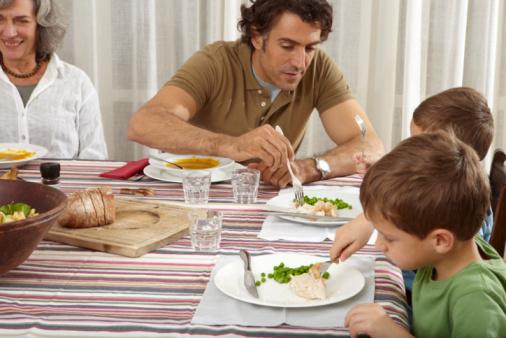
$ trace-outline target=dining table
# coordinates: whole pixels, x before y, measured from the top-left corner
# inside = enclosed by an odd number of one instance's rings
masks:
[[[327,257],[332,244],[330,240],[315,242],[280,240],[266,240],[258,237],[266,216],[259,211],[266,202],[278,195],[279,189],[261,182],[257,202],[250,205],[241,205],[239,210],[248,212],[225,212],[220,247],[216,252],[197,252],[192,247],[190,237],[185,235],[176,241],[136,258],[126,257],[46,240],[42,240],[34,252],[24,263],[0,277],[0,336],[15,337],[134,337],[169,336],[286,337],[350,337],[350,332],[343,326],[317,328],[310,326],[312,318],[307,318],[307,325],[291,325],[286,323],[270,326],[197,324],[192,321],[208,284],[212,282],[212,272],[218,258],[238,256],[240,249],[247,249],[252,256],[279,253],[296,253]],[[185,201],[181,183],[159,181],[141,175],[125,180],[105,178],[99,174],[126,165],[123,161],[59,160],[61,170],[58,188],[67,194],[91,187],[111,187],[114,194],[119,194],[121,188],[151,188],[155,195],[141,198],[148,200],[181,203]],[[354,255],[374,257],[374,302],[381,304],[398,325],[408,328],[408,310],[401,271],[372,245],[367,245]],[[209,208],[232,210],[238,206],[234,202],[231,181],[212,183],[209,195]],[[330,187],[359,187],[362,180],[359,174],[306,184]],[[44,159],[31,162],[19,169],[19,177],[27,181],[41,182],[39,167]],[[220,304],[216,304],[216,312],[220,312]]]

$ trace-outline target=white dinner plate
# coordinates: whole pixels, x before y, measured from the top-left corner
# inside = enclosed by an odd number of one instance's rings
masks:
[[[350,298],[359,293],[365,285],[365,278],[360,272],[344,263],[338,264],[332,264],[328,270],[330,276],[326,283],[327,298],[323,300],[316,299],[310,300],[297,296],[290,288],[289,284],[281,284],[268,277],[266,282],[257,287],[259,298],[256,298],[249,294],[243,283],[244,273],[242,260],[238,257],[235,261],[229,263],[221,268],[214,276],[214,282],[218,289],[227,295],[238,300],[263,306],[296,308],[322,306],[336,303]],[[293,268],[327,260],[322,257],[289,253],[275,254],[251,257],[251,268],[256,280],[261,280],[261,273],[269,274],[273,272],[273,267],[283,262],[285,265]]]
[[[326,189],[314,189],[309,190],[304,194],[310,197],[316,197],[339,198],[351,205],[353,209],[341,209],[338,213],[338,217],[355,218],[362,212],[361,204],[359,198],[359,192],[357,188],[356,192],[348,191],[343,191],[339,188],[332,188],[330,187]],[[267,201],[267,207],[276,210],[282,209],[286,210],[289,209],[296,211],[293,207],[293,201],[294,197],[293,193],[283,193]],[[330,226],[343,224],[348,221],[320,220],[316,221],[304,218],[289,216],[278,216],[286,220],[312,225],[323,226]]]
[[[215,156],[193,155],[178,155],[166,153],[161,153],[156,156],[170,162],[174,162],[180,159],[191,158],[211,158],[216,160],[220,163],[216,166],[208,169],[198,169],[201,170],[205,170],[211,172],[222,170],[232,166],[235,162],[231,159],[220,157]],[[157,168],[165,171],[169,173],[174,176],[181,176],[184,170],[196,170],[194,169],[185,169],[173,168],[166,166],[164,162],[154,158],[150,157],[149,160],[149,164]]]
[[[144,174],[149,177],[158,180],[167,182],[182,183],[182,176],[173,175],[165,170],[157,168],[152,165],[149,165],[144,168]],[[230,180],[232,175],[232,167],[227,169],[215,170],[211,172],[211,182],[219,182],[223,181]]]
[[[29,162],[45,156],[47,153],[47,149],[41,146],[32,144],[12,143],[0,143],[0,151],[4,151],[8,149],[25,150],[35,153],[33,155],[27,158],[20,160],[0,160],[0,168],[9,168],[13,166],[21,166]]]

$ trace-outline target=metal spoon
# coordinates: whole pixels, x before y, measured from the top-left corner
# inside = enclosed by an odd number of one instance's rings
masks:
[[[177,164],[166,160],[160,157],[157,157],[153,156],[151,157],[162,162],[172,165],[172,166],[177,168],[180,169],[184,169],[183,167]]]

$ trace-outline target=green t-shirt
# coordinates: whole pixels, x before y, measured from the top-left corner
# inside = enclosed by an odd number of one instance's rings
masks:
[[[413,287],[413,322],[415,337],[420,338],[430,337],[479,338],[491,338],[506,337],[506,264],[493,248],[477,235],[475,240],[482,254],[491,258],[472,263],[448,279],[440,281],[432,281],[433,267],[425,267],[418,270]]]

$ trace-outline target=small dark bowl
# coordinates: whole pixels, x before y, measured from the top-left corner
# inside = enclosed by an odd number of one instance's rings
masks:
[[[30,256],[52,225],[57,221],[59,217],[65,209],[67,199],[64,193],[54,188],[45,185],[23,181],[15,180],[0,180],[0,205],[16,202],[22,202],[28,204],[37,211],[39,215],[28,218],[24,220],[0,224],[0,274],[5,273],[21,264]]]

